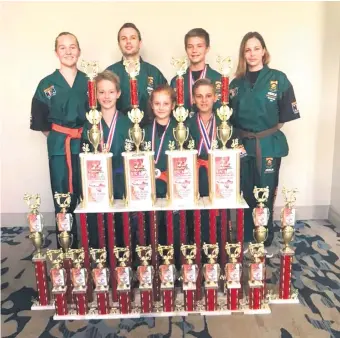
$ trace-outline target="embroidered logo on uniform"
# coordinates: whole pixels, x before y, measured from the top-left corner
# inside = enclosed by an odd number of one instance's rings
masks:
[[[297,102],[292,102],[292,109],[294,113],[294,114],[298,114],[299,112],[297,105]]]
[[[238,93],[238,87],[234,87],[236,88],[230,89],[230,96],[231,98],[235,97]]]
[[[215,90],[219,100],[220,100],[221,96],[221,83],[220,81],[216,81],[215,84]]]
[[[277,80],[275,81],[270,81],[270,84],[269,91],[274,92],[278,91],[277,90],[278,85],[278,81]]]
[[[267,159],[266,157],[265,173],[273,173],[275,171],[273,165],[273,159],[272,157],[268,157]]]
[[[56,95],[56,91],[53,85],[49,87],[44,90],[44,92],[47,98],[50,99],[51,97]]]
[[[270,81],[269,90],[266,96],[267,96],[268,100],[272,102],[276,100],[277,96],[278,85],[278,81],[276,80],[274,81]]]
[[[154,78],[150,76],[149,76],[147,80],[148,84],[147,82],[147,91],[149,95],[151,94],[154,88]]]

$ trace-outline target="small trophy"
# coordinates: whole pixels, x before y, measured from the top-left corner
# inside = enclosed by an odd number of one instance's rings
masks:
[[[61,210],[57,215],[57,223],[60,234],[58,234],[58,240],[60,245],[63,249],[66,254],[72,244],[73,240],[73,235],[69,233],[71,230],[73,222],[73,218],[71,213],[67,213],[67,209],[70,207],[71,201],[71,196],[69,192],[65,194],[55,192],[54,197]]]
[[[174,285],[176,278],[176,270],[174,264],[171,263],[174,254],[174,250],[173,245],[158,245],[158,252],[162,259],[164,264],[160,265],[159,270],[159,274],[161,282],[161,287],[163,306],[163,312],[174,312],[174,300],[175,296],[174,291]]]
[[[142,313],[148,313],[152,312],[153,288],[154,268],[148,263],[151,259],[152,253],[152,249],[151,245],[147,246],[141,246],[137,245],[136,251],[140,260],[141,264],[137,269],[137,276],[139,283],[140,294],[141,302],[141,309]]]
[[[257,199],[258,204],[256,208],[254,208],[252,214],[255,227],[253,231],[254,238],[257,243],[263,243],[267,239],[268,235],[268,231],[267,226],[269,218],[269,212],[270,214],[269,208],[265,207],[264,203],[268,200],[269,194],[269,187],[263,188],[258,188],[255,186],[253,191],[256,201]]]
[[[62,266],[63,258],[64,254],[62,248],[55,250],[47,250],[46,254],[48,259],[52,264],[52,268],[50,270],[50,276],[52,284],[53,290],[52,288],[52,293],[54,296],[54,301],[56,313],[57,316],[62,316],[68,314],[67,301],[67,294],[66,296],[67,288],[67,284],[66,270]]]
[[[97,302],[98,314],[108,314],[110,310],[109,297],[109,285],[108,287],[109,279],[109,271],[106,267],[106,262],[107,254],[105,248],[98,249],[94,249],[90,248],[90,254],[93,260],[97,265],[92,271],[92,275],[95,285],[95,293],[97,297]]]
[[[73,293],[81,293],[86,292],[88,278],[88,274],[86,269],[83,266],[85,256],[84,249],[82,248],[80,249],[69,249],[68,251],[68,255],[72,260],[74,266],[71,270],[71,278],[73,286]]]
[[[203,273],[205,281],[205,302],[207,311],[216,311],[217,307],[217,298],[218,286],[220,275],[220,266],[216,262],[219,253],[219,249],[218,244],[209,244],[203,243],[203,250],[208,259],[208,263],[204,264],[203,269]]]

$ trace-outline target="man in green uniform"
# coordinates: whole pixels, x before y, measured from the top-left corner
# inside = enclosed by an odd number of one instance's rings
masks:
[[[64,32],[57,37],[55,44],[55,48],[56,54],[60,61],[60,68],[40,81],[32,101],[30,129],[43,132],[47,137],[47,142],[52,193],[71,193],[71,205],[68,211],[73,212],[77,204],[80,193],[79,153],[81,148],[80,141],[82,129],[85,119],[85,114],[87,110],[87,79],[85,74],[77,69],[77,62],[80,55],[80,50],[77,38],[72,33]],[[73,235],[73,248],[77,248],[77,228],[74,216],[71,232]],[[54,199],[56,213],[60,212],[60,208]],[[60,247],[58,240],[57,242],[58,248]]]
[[[153,65],[143,60],[140,56],[140,50],[142,43],[141,34],[137,27],[132,23],[125,23],[120,29],[118,33],[118,44],[123,56],[122,60],[111,65],[107,69],[112,71],[119,76],[120,80],[122,94],[117,103],[117,109],[126,114],[131,109],[130,94],[130,79],[124,65],[124,60],[140,60],[140,68],[139,75],[136,77],[138,82],[138,94],[139,108],[145,113],[141,125],[144,125],[147,121],[146,115],[149,96],[153,90],[155,88],[161,84],[167,83],[167,81],[159,69]]]
[[[273,238],[273,208],[278,182],[281,158],[288,155],[288,146],[286,138],[280,129],[284,123],[300,117],[293,88],[285,74],[280,71],[271,69],[265,64],[260,70],[247,72],[244,76],[234,79],[230,85],[230,104],[234,111],[230,121],[236,128],[236,132],[244,145],[247,155],[242,159],[241,172],[241,188],[244,197],[250,208],[245,210],[245,242],[253,241],[253,231],[254,225],[252,217],[252,211],[256,206],[256,201],[253,192],[254,186],[261,187],[269,186],[269,197],[267,205],[270,211],[270,217],[268,223],[268,238],[264,245],[269,246]]]
[[[189,31],[185,36],[184,41],[186,53],[189,60],[190,64],[186,72],[183,76],[184,80],[184,107],[189,110],[191,118],[196,111],[197,113],[197,108],[194,102],[193,97],[192,90],[194,82],[202,78],[207,78],[211,80],[214,85],[217,96],[217,100],[214,104],[214,111],[220,106],[221,74],[206,64],[206,56],[210,48],[210,36],[203,28],[196,28]],[[171,85],[175,90],[176,86],[176,76],[171,81]]]

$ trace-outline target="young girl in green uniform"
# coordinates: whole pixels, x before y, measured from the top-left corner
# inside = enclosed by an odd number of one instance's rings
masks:
[[[80,195],[79,153],[81,148],[80,143],[82,128],[85,121],[85,114],[88,109],[87,104],[88,100],[87,93],[87,79],[85,74],[77,69],[77,62],[81,52],[76,36],[68,32],[61,32],[55,40],[55,52],[60,62],[60,68],[40,81],[32,100],[30,129],[43,132],[47,139],[47,144],[49,163],[50,177],[52,193],[71,193],[71,204],[68,212],[73,212],[78,202]],[[78,247],[76,219],[74,216],[71,231],[73,238],[72,248]],[[60,212],[60,208],[54,199],[54,204],[56,213]],[[59,243],[57,238],[57,246],[60,247]],[[58,235],[58,226],[56,230]]]
[[[113,154],[112,161],[114,196],[115,199],[122,199],[125,191],[124,179],[123,160],[121,154],[124,150],[125,141],[128,137],[128,130],[131,126],[131,123],[127,116],[124,115],[116,109],[116,103],[121,94],[119,77],[108,69],[97,75],[95,79],[96,84],[97,98],[102,116],[100,123],[100,129],[102,132],[101,149],[106,143],[106,149]],[[96,214],[88,214],[89,234],[89,239],[90,247],[98,248],[98,234],[97,229]],[[122,232],[120,218],[120,214],[115,214],[116,222],[116,245],[122,244]],[[88,122],[84,125],[83,140],[88,144],[87,131],[93,126]]]
[[[267,204],[271,214],[268,223],[269,236],[264,245],[269,246],[273,239],[273,209],[278,182],[281,158],[288,155],[288,146],[286,138],[281,129],[284,123],[300,117],[292,84],[283,72],[268,67],[270,56],[263,38],[258,32],[249,32],[243,38],[240,46],[238,67],[236,73],[236,78],[230,83],[230,105],[233,109],[231,120],[241,141],[248,155],[243,158],[241,166],[241,187],[244,197],[250,208],[245,210],[245,242],[253,241],[253,231],[254,225],[252,217],[252,211],[256,204],[253,192],[254,186],[261,187],[269,186],[269,198]]]

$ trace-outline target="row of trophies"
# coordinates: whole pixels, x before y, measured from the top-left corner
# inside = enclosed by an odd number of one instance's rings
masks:
[[[85,249],[70,249],[72,241],[71,228],[72,215],[66,212],[70,204],[70,194],[55,194],[55,198],[61,209],[57,216],[57,221],[60,232],[58,239],[62,249],[54,250],[48,249],[45,255],[41,251],[43,240],[43,218],[39,211],[40,199],[39,195],[25,195],[25,199],[30,208],[28,217],[31,231],[30,237],[36,249],[33,259],[35,266],[39,299],[36,308],[43,308],[51,304],[50,293],[48,284],[46,259],[51,262],[50,276],[56,316],[65,316],[73,313],[84,316],[90,314],[126,316],[165,312],[170,313],[196,312],[203,313],[239,311],[247,309],[251,312],[268,311],[268,298],[272,302],[297,302],[297,293],[292,291],[291,280],[292,262],[294,251],[288,246],[294,233],[296,190],[283,190],[286,204],[281,213],[282,233],[284,247],[281,252],[279,295],[275,295],[266,289],[266,270],[264,242],[267,236],[268,209],[265,205],[270,189],[254,187],[254,193],[259,205],[252,211],[255,225],[254,238],[256,242],[249,245],[250,262],[248,271],[243,270],[242,261],[242,243],[222,243],[222,246],[229,258],[229,262],[223,267],[218,263],[219,247],[217,243],[203,244],[202,248],[208,261],[200,268],[195,262],[198,249],[197,244],[191,245],[181,243],[180,249],[185,261],[179,273],[173,264],[174,256],[174,245],[157,245],[156,250],[163,263],[159,266],[150,265],[152,246],[137,246],[136,250],[140,263],[135,273],[131,267],[131,250],[127,247],[113,247],[89,250],[93,265],[93,269],[84,267]],[[110,292],[118,294],[118,303],[112,302],[115,298],[109,294],[110,277],[116,280],[116,289]],[[248,293],[247,302],[243,302],[243,280],[248,272]],[[107,254],[109,250],[113,252],[118,264],[113,268],[112,262],[107,262]],[[93,297],[91,283],[95,285],[96,302],[94,307],[89,306]],[[204,301],[202,301],[200,285],[197,281],[203,277],[204,281]],[[159,282],[161,296],[157,300],[155,288]],[[133,285],[137,279],[139,292],[134,292]],[[181,289],[175,284],[176,280],[181,282]],[[222,267],[225,273],[220,273]]]

